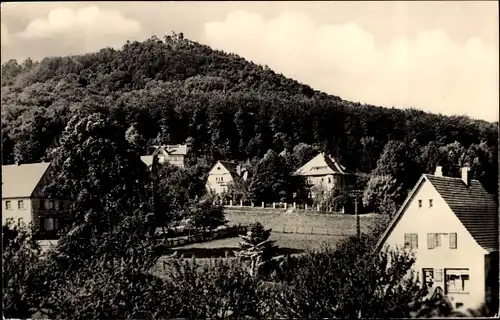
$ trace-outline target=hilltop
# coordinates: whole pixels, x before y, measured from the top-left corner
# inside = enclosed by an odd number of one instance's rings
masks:
[[[190,143],[193,156],[205,156],[212,160],[221,159],[243,160],[263,156],[270,148],[278,151],[289,149],[300,143],[315,145],[329,152],[354,171],[369,172],[376,167],[377,160],[389,140],[400,140],[424,149],[431,142],[441,146],[457,142],[466,150],[482,142],[493,155],[497,154],[498,124],[459,116],[444,116],[413,109],[397,109],[363,105],[321,92],[275,72],[267,67],[254,64],[234,54],[226,53],[187,39],[178,33],[163,38],[153,37],[143,42],[127,42],[120,51],[105,47],[98,52],[74,56],[44,58],[40,63],[29,60],[19,63],[13,59],[2,66],[2,155],[4,163],[40,161],[55,144],[71,115],[99,111],[116,113],[134,138],[136,151],[142,154],[149,151],[148,147],[158,138],[164,143]]]

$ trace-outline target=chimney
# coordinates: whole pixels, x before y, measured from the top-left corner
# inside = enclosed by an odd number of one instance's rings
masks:
[[[434,174],[435,176],[442,177],[443,175],[442,170],[442,166],[437,166]]]
[[[471,182],[471,178],[470,169],[469,167],[465,167],[461,168],[461,177],[463,182],[468,186],[469,186]]]

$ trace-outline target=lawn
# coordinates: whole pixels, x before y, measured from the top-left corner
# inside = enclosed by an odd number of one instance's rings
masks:
[[[226,210],[226,217],[229,225],[235,225],[240,224],[245,225],[250,223],[259,222],[266,228],[270,228],[274,232],[319,234],[343,236],[355,234],[356,226],[355,217],[352,215],[326,214],[297,213],[275,212],[253,210],[251,211],[240,211],[236,209]],[[360,215],[360,224],[361,232],[367,232],[377,217],[371,214]]]
[[[239,237],[220,239],[202,243],[195,243],[174,248],[165,254],[169,255],[175,251],[187,258],[195,257],[200,264],[208,263],[210,259],[219,258],[226,258],[226,251],[230,260],[234,257],[234,251],[237,251],[239,246]],[[278,254],[289,254],[293,255],[303,253],[307,250],[319,249],[323,245],[332,246],[347,237],[320,235],[272,233],[270,239],[275,241],[276,245],[280,248]],[[161,276],[165,275],[163,262],[165,258],[161,258],[153,269],[153,273]]]

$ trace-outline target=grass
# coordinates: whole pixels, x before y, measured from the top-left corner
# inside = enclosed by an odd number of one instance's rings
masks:
[[[302,233],[345,236],[355,234],[356,226],[355,217],[351,215],[298,213],[268,212],[255,210],[249,211],[240,211],[237,209],[230,209],[226,211],[226,217],[229,225],[246,224],[260,222],[265,228],[272,229],[272,232],[298,233]],[[360,224],[361,232],[366,232],[375,219],[373,214],[360,215]]]

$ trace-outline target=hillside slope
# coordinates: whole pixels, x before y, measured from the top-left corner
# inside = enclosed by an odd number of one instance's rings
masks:
[[[316,144],[319,148],[331,152],[352,170],[368,171],[374,168],[384,145],[390,140],[414,141],[423,148],[432,141],[442,146],[457,141],[467,150],[471,145],[485,142],[493,155],[497,155],[498,126],[494,124],[465,117],[450,117],[409,109],[403,110],[378,107],[345,101],[336,96],[328,95],[276,73],[268,68],[251,63],[236,55],[213,50],[209,47],[174,34],[163,39],[153,37],[143,42],[127,42],[121,50],[106,49],[80,56],[47,58],[38,63],[28,60],[20,64],[11,60],[2,66],[2,156],[4,163],[39,161],[57,143],[57,139],[71,115],[100,111],[118,114],[131,135],[138,153],[150,152],[148,148],[158,136],[163,143],[181,143],[188,141],[192,146],[193,156],[207,156],[211,159],[244,159],[262,156],[269,149],[280,151],[284,148],[290,149],[299,143]],[[496,166],[492,164],[488,174],[496,175]]]

